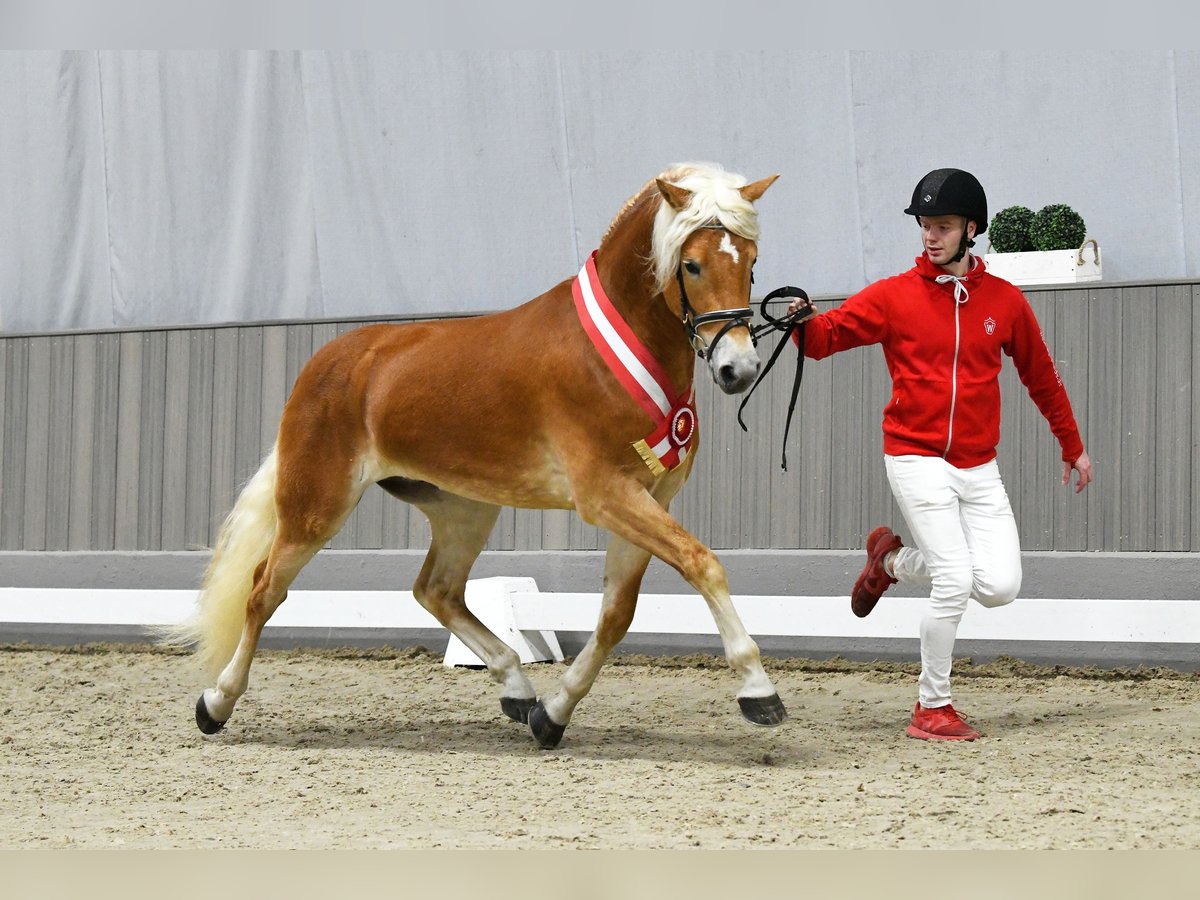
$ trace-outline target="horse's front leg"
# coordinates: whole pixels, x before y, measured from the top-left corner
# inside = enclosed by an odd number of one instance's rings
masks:
[[[763,668],[757,644],[750,637],[731,602],[725,571],[713,552],[686,531],[644,488],[634,483],[620,483],[606,480],[607,490],[595,493],[593,503],[579,503],[580,514],[632,545],[629,558],[640,548],[646,561],[651,553],[673,567],[706,599],[721,637],[728,662],[743,678],[737,697],[743,716],[753,724],[771,726],[784,722],[787,713],[771,680]],[[529,720],[536,736],[544,748],[554,746],[560,739],[575,705],[591,686],[608,651],[623,636],[632,619],[636,597],[646,562],[642,561],[628,590],[611,587],[606,581],[600,628],[569,670],[558,692],[536,707]],[[608,620],[621,631],[613,640],[614,629],[600,637]],[[626,606],[621,599],[627,595],[630,599]]]

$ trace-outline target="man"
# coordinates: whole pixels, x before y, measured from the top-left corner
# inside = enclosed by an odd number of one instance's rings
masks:
[[[970,598],[989,608],[1010,603],[1020,590],[1022,575],[1018,530],[995,459],[1000,427],[1000,354],[1010,355],[1022,381],[1062,447],[1064,486],[1077,470],[1076,494],[1092,480],[1092,470],[1065,391],[1032,310],[1019,288],[990,274],[970,249],[987,227],[986,197],[982,186],[972,174],[953,168],[933,170],[918,182],[906,214],[917,218],[924,250],[911,270],[872,284],[835,309],[807,320],[803,352],[815,360],[853,347],[881,344],[894,387],[883,420],[885,464],[890,486],[916,546],[907,546],[885,525],[873,530],[866,541],[867,561],[851,592],[852,611],[860,618],[869,614],[885,591],[897,581],[930,587],[930,600],[920,627],[922,671],[908,736],[930,740],[974,740],[980,736],[951,706],[950,681],[953,648],[958,624]],[[803,300],[794,302],[788,312],[811,312]]]

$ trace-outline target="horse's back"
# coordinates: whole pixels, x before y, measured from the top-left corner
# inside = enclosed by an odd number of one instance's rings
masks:
[[[366,325],[338,336],[317,351],[301,373],[284,412],[280,436],[293,435],[291,453],[325,453],[332,441],[340,458],[370,458],[382,475],[413,478],[494,502],[524,506],[522,499],[546,505],[565,504],[561,468],[551,447],[555,416],[547,410],[563,407],[559,385],[572,383],[568,371],[578,363],[579,348],[563,336],[572,328],[583,334],[577,323],[568,327],[561,312],[575,317],[568,281],[514,309],[472,317]],[[499,494],[473,485],[486,483],[506,486]]]
[[[307,366],[326,370],[345,370],[359,367],[363,357],[407,353],[441,354],[449,348],[455,353],[445,355],[447,365],[454,365],[455,361],[485,350],[491,345],[507,342],[508,353],[538,346],[545,337],[547,329],[558,329],[564,315],[575,316],[570,289],[571,279],[567,279],[544,293],[510,309],[470,316],[399,323],[381,323],[366,325],[341,334],[324,345],[315,353]],[[432,365],[431,360],[421,360],[417,365]]]

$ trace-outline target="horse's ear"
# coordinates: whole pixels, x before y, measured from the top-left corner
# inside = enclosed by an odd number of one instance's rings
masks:
[[[692,192],[666,181],[660,177],[655,179],[659,190],[667,202],[674,210],[679,211],[685,209],[693,196]]]
[[[775,181],[780,176],[776,174],[747,185],[739,189],[739,192],[744,199],[752,203],[757,201]]]

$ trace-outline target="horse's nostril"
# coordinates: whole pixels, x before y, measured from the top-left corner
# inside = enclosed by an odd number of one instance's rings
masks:
[[[736,371],[734,366],[730,364],[727,364],[720,367],[718,374],[723,384],[729,384],[736,380]]]

